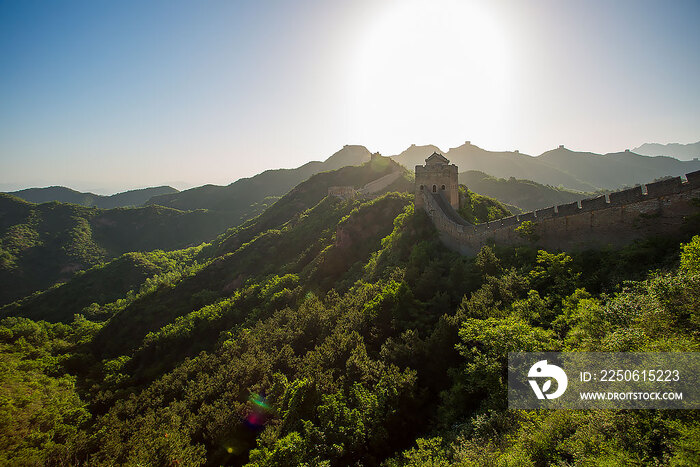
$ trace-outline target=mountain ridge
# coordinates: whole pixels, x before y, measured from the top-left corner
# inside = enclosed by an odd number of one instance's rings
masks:
[[[676,158],[680,160],[690,160],[700,158],[700,141],[686,144],[678,143],[670,143],[666,144],[656,143],[645,143],[631,150],[641,155],[654,156],[668,156]]]
[[[186,210],[197,209],[208,209],[220,211],[244,211],[250,205],[267,197],[281,197],[298,184],[317,173],[352,165],[356,166],[368,161],[372,155],[366,147],[358,145],[345,145],[344,147],[323,161],[311,161],[292,169],[269,169],[251,177],[239,179],[226,186],[208,185],[193,188],[169,195],[156,196],[150,199],[147,204],[154,204]]]
[[[52,201],[75,204],[88,207],[96,207],[104,209],[123,207],[141,206],[154,196],[175,193],[179,190],[169,186],[159,186],[125,191],[109,195],[100,195],[89,192],[80,192],[63,186],[40,187],[7,192],[9,194],[18,197],[26,201],[39,204]]]
[[[602,189],[613,190],[669,176],[680,176],[700,169],[700,161],[683,161],[667,156],[645,156],[630,151],[602,154],[572,151],[562,146],[545,152],[536,157],[515,151],[489,151],[472,144],[468,141],[462,145],[448,150],[444,155],[463,172],[473,170],[482,172],[498,178],[506,178],[527,179],[543,185],[559,186],[572,190],[586,192],[594,192]],[[397,155],[390,157],[410,169],[419,164],[432,153],[433,145],[412,147]]]
[[[107,210],[57,202],[34,204],[8,194],[0,194],[0,305],[73,277],[78,272],[100,264],[128,252],[179,249],[210,241],[218,248],[234,250],[263,231],[280,225],[310,209],[326,196],[330,185],[351,185],[359,187],[388,174],[403,170],[402,176],[378,192],[411,191],[412,186],[407,171],[386,157],[375,157],[361,166],[347,166],[331,171],[317,173],[300,183],[273,205],[257,205],[264,213],[246,221],[234,217],[228,212],[201,209],[185,211],[153,204],[135,208],[116,208]],[[345,160],[336,158],[333,164],[340,164]]]
[[[589,192],[581,192],[545,185],[529,180],[512,177],[508,178],[498,178],[480,171],[467,171],[459,173],[459,181],[473,191],[482,195],[494,198],[503,203],[514,206],[526,212],[592,197],[595,193]]]
[[[158,206],[104,209],[73,204],[54,202],[35,204],[5,193],[0,193],[0,303],[4,304],[73,277],[77,273],[130,251],[171,250],[199,244],[212,239],[229,225],[227,219],[209,211],[184,211]]]

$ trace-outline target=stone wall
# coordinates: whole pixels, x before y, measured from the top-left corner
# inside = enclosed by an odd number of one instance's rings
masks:
[[[355,199],[358,195],[358,191],[352,186],[329,186],[328,189],[328,196],[335,196],[342,199]]]
[[[357,189],[352,186],[328,186],[328,196],[334,196],[342,199],[369,198],[375,197],[377,193],[393,183],[403,175],[403,171],[397,170],[379,178],[369,182],[361,188]]]
[[[466,255],[475,255],[485,244],[492,243],[507,245],[535,245],[548,249],[575,250],[600,247],[610,245],[618,247],[644,237],[677,233],[683,225],[686,217],[700,213],[697,201],[700,197],[700,170],[686,175],[685,182],[678,177],[582,201],[547,208],[477,225],[460,225],[450,220],[433,199],[425,194],[417,194],[423,202],[416,202],[417,207],[423,206],[437,228],[444,243],[449,247]],[[521,236],[515,229],[526,221],[532,221],[534,235],[528,238]]]
[[[397,170],[368,183],[359,190],[360,194],[370,194],[378,192],[382,190],[394,182],[402,176],[403,172],[399,170]]]

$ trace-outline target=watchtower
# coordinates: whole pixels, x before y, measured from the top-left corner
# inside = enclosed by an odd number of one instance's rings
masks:
[[[426,190],[430,193],[440,194],[444,196],[454,209],[459,209],[458,174],[458,168],[442,155],[435,151],[431,156],[427,158],[425,166],[417,165],[415,168],[415,203],[417,207],[423,206],[422,191]]]

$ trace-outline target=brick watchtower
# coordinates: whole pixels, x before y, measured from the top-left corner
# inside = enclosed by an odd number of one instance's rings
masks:
[[[423,200],[421,191],[427,190],[430,193],[442,194],[454,209],[459,209],[458,176],[458,168],[442,155],[436,152],[427,158],[425,166],[417,165],[415,168],[415,203],[417,207],[423,207]]]

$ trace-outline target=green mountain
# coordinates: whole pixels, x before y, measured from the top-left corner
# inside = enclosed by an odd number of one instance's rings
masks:
[[[241,223],[230,213],[204,210],[184,211],[153,205],[135,209],[120,209],[104,210],[60,203],[30,204],[10,195],[0,194],[0,304],[4,304],[67,279],[76,273],[128,252],[158,250],[171,250],[199,244],[213,239],[230,227]],[[248,242],[261,231],[283,223],[319,202],[333,185],[352,185],[359,188],[376,179],[393,172],[401,171],[404,175],[384,190],[408,191],[412,186],[404,169],[386,158],[378,157],[362,166],[349,166],[333,172],[316,174],[307,183],[302,183],[257,219],[225,233],[220,242]],[[252,208],[259,209],[266,204],[260,203]]]
[[[664,177],[683,175],[700,169],[700,161],[681,161],[668,157],[647,157],[632,152],[612,153],[603,155],[585,152],[574,152],[562,147],[544,153],[536,157],[517,152],[494,152],[485,150],[468,142],[463,145],[449,150],[445,156],[462,171],[480,171],[499,178],[513,178],[530,180],[544,185],[565,187],[570,190],[585,192],[592,192],[603,189],[617,189]],[[412,168],[417,164],[422,164],[431,153],[433,146],[415,146],[392,158],[406,167]]]
[[[507,409],[508,351],[688,352],[699,348],[700,237],[650,239],[623,249],[574,253],[538,251],[535,247],[484,247],[475,258],[462,257],[444,247],[426,212],[414,210],[408,172],[374,194],[346,199],[327,195],[329,186],[361,186],[401,169],[392,159],[376,157],[364,164],[316,174],[294,188],[258,216],[228,230],[211,243],[172,252],[131,253],[90,269],[65,283],[0,308],[0,416],[0,465],[214,465],[282,466],[555,465],[695,465],[697,459],[700,419],[694,410],[519,411]],[[481,220],[510,215],[502,204],[462,188],[462,215]]]
[[[137,209],[119,209],[105,210],[53,203],[35,206],[8,195],[0,193],[0,304],[4,304],[67,279],[77,272],[131,251],[172,250],[209,241],[229,227],[240,225],[247,219],[254,217],[276,202],[280,197],[269,196],[259,199],[269,191],[282,192],[283,179],[294,179],[306,175],[303,168],[288,171],[268,171],[250,179],[241,180],[231,185],[237,187],[224,193],[202,187],[190,191],[186,197],[195,193],[201,205],[213,208],[185,211],[153,204]],[[400,171],[405,175],[390,185],[391,190],[407,191],[411,188],[407,171],[379,155],[367,170],[341,170],[336,174],[318,178],[309,193],[300,194],[306,185],[302,184],[290,199],[301,198],[298,206],[291,207],[282,202],[262,219],[274,218],[273,223],[299,212],[300,206],[310,207],[327,194],[328,187],[334,185],[353,185],[358,188],[389,173]],[[332,167],[359,164],[371,157],[365,147],[347,146],[322,163],[308,163],[304,168]],[[241,209],[224,209],[224,200]],[[240,194],[242,189],[251,189],[247,197]],[[219,212],[212,209],[218,206],[222,208]]]
[[[88,192],[84,193],[60,186],[42,188],[31,188],[8,193],[24,200],[34,203],[43,203],[55,201],[65,203],[77,204],[82,206],[109,209],[120,207],[131,207],[144,205],[149,199],[155,196],[177,193],[179,191],[169,186],[151,187],[143,189],[132,190],[108,196],[98,195]]]
[[[221,251],[232,251],[249,241],[262,231],[273,228],[301,215],[303,211],[314,206],[327,195],[329,186],[351,186],[355,188],[360,188],[372,181],[398,171],[402,173],[402,177],[383,189],[379,193],[395,191],[402,192],[413,192],[412,174],[389,158],[378,156],[359,166],[347,166],[336,170],[318,173],[298,185],[259,216],[229,230],[220,236],[213,244]]]
[[[531,211],[561,204],[565,204],[582,199],[593,197],[594,193],[585,193],[544,185],[528,180],[518,179],[511,177],[507,179],[494,177],[479,171],[467,171],[459,174],[460,183],[464,184],[472,191],[496,199],[502,203],[515,206],[525,212]]]
[[[510,210],[509,207],[495,199],[474,192],[463,185],[459,185],[459,190],[460,206],[458,212],[461,217],[473,224],[478,224],[503,218],[518,213]]]
[[[212,212],[202,210],[186,212],[159,206],[151,206],[133,209],[121,208],[106,210],[56,202],[39,204],[29,203],[11,195],[0,194],[0,304],[4,304],[72,277],[75,273],[131,251],[146,251],[158,249],[171,250],[199,244],[213,238],[229,226],[228,220]]]
[[[259,212],[250,212],[250,206],[269,197],[280,197],[300,183],[316,173],[337,169],[346,166],[357,166],[369,161],[371,154],[364,146],[346,145],[323,162],[313,161],[294,169],[284,169],[268,170],[249,178],[242,178],[226,186],[207,185],[168,195],[154,196],[148,204],[156,204],[183,210],[206,209],[221,211],[228,211],[242,218],[250,218]]]

